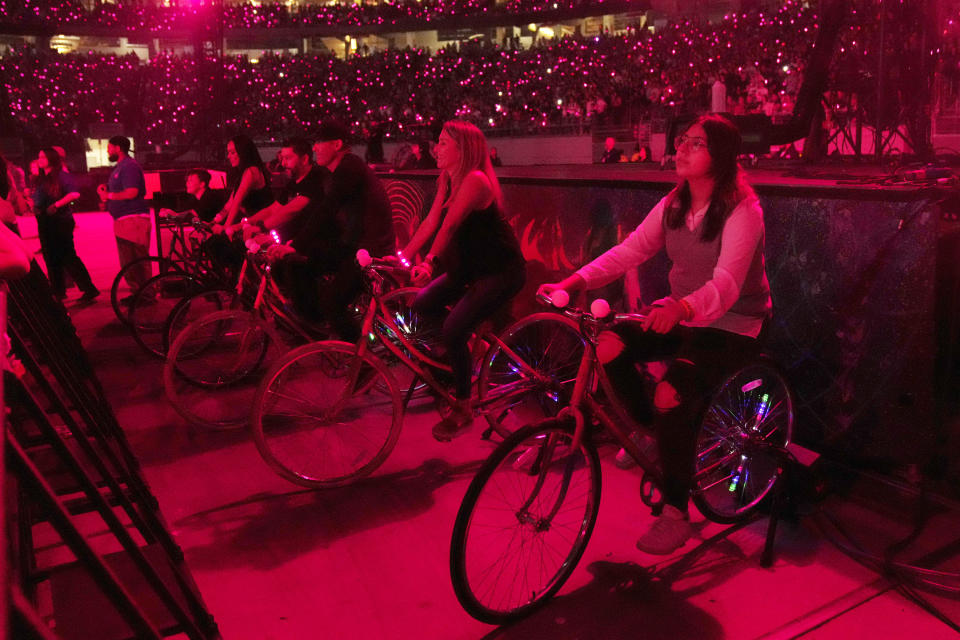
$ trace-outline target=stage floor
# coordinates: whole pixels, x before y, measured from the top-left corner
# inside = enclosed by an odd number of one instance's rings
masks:
[[[599,522],[578,570],[552,603],[524,621],[499,630],[471,619],[459,606],[451,589],[448,568],[449,541],[456,510],[475,469],[493,447],[479,439],[479,428],[447,445],[432,440],[429,427],[438,419],[429,402],[412,407],[394,454],[372,477],[346,488],[313,492],[289,484],[269,471],[245,432],[212,432],[186,426],[163,397],[160,362],[142,353],[111,312],[107,291],[118,267],[110,220],[105,214],[79,214],[76,246],[104,294],[91,306],[76,306],[74,289],[66,305],[173,532],[225,640],[362,639],[472,640],[476,639],[675,638],[956,638],[955,631],[899,592],[896,584],[851,559],[818,533],[815,517],[780,525],[773,568],[758,565],[766,528],[765,519],[735,530],[693,517],[698,536],[674,555],[660,559],[635,551],[634,540],[652,519],[639,500],[639,473],[615,468],[611,446],[601,449],[604,486]],[[909,497],[854,493],[827,501],[823,508],[848,526],[853,536],[881,546],[910,534],[911,524],[896,505]],[[958,569],[955,544],[960,515],[940,510],[904,560],[941,550],[940,568]],[[923,592],[954,620],[960,619],[960,601]],[[37,246],[32,219],[20,225],[33,247]]]

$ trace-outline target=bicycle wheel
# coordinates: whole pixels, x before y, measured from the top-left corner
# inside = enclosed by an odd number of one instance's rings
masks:
[[[228,429],[242,427],[248,423],[257,387],[267,364],[280,355],[285,347],[271,327],[265,322],[250,312],[239,310],[218,311],[197,320],[180,332],[170,349],[164,368],[164,387],[167,398],[178,414],[190,423],[212,429]]]
[[[504,438],[520,426],[555,416],[568,401],[583,353],[584,343],[576,323],[568,317],[556,313],[540,312],[523,318],[506,329],[500,337],[502,341],[521,357],[525,363],[547,377],[549,382],[541,383],[526,376],[516,362],[497,343],[493,344],[484,357],[478,381],[478,397],[481,402],[502,395],[485,414],[491,426]]]
[[[778,459],[770,447],[785,447],[792,437],[793,419],[793,399],[788,383],[772,362],[762,359],[736,371],[726,379],[712,398],[698,432],[694,482],[692,499],[702,514],[711,520],[722,523],[733,523],[749,517],[771,493],[782,472]]]
[[[130,305],[129,324],[134,340],[149,354],[161,357],[165,355],[164,343],[167,321],[174,307],[184,298],[200,290],[203,286],[201,282],[192,276],[176,271],[172,271],[152,277],[137,291]]]
[[[587,545],[597,518],[601,488],[600,461],[595,447],[590,441],[583,441],[577,450],[571,450],[573,427],[571,421],[553,418],[519,429],[498,446],[483,464],[468,488],[456,518],[451,544],[450,559],[452,583],[457,597],[464,609],[476,619],[492,624],[503,624],[522,617],[554,595],[573,572]]]
[[[167,353],[179,333],[188,325],[198,319],[215,312],[235,308],[234,303],[237,297],[235,290],[219,287],[203,290],[185,297],[174,306],[167,319],[163,332],[163,352]]]
[[[143,265],[149,264],[150,278],[171,270],[182,271],[179,265],[166,258],[154,256],[146,256],[133,261],[121,268],[115,277],[111,286],[110,295],[111,304],[115,314],[122,323],[129,324],[129,306],[120,301],[126,297],[135,295],[136,291],[130,288],[125,279],[128,272],[140,268],[145,268]]]
[[[253,439],[262,457],[278,475],[301,486],[325,488],[343,485],[369,474],[381,464],[396,444],[402,424],[402,400],[396,384],[384,363],[369,353],[358,359],[355,345],[334,341],[323,341],[308,344],[291,351],[273,365],[264,377],[257,392],[252,419]]]

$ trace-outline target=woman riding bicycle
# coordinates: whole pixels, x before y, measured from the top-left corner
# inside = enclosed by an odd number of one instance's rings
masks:
[[[711,114],[699,118],[676,139],[676,171],[681,182],[651,210],[635,231],[622,242],[560,282],[542,285],[540,293],[548,295],[559,288],[569,292],[600,287],[650,258],[665,247],[672,264],[669,275],[671,295],[653,303],[642,323],[626,322],[601,335],[597,355],[618,390],[636,389],[641,383],[635,362],[671,359],[666,372],[654,390],[652,424],[657,439],[663,474],[664,509],[651,528],[638,539],[637,548],[650,554],[668,554],[685,544],[693,532],[686,512],[695,461],[696,428],[712,389],[733,366],[758,352],[758,337],[772,307],[764,265],[764,217],[755,193],[746,182],[737,162],[742,138],[734,125],[722,116]],[[651,412],[641,393],[625,399],[636,419],[647,422]]]
[[[470,400],[472,363],[467,341],[474,329],[521,290],[525,281],[525,264],[516,236],[503,215],[503,198],[499,183],[493,171],[483,134],[471,123],[454,120],[445,124],[436,147],[437,164],[441,171],[437,185],[437,194],[427,216],[400,255],[413,256],[436,231],[436,236],[423,262],[415,267],[412,275],[415,284],[425,284],[440,267],[446,272],[433,279],[417,296],[413,305],[414,310],[428,316],[441,316],[448,305],[452,306],[442,325],[442,340],[453,372],[456,401],[449,415],[434,427],[433,434],[438,440],[447,441],[467,430],[472,422]]]

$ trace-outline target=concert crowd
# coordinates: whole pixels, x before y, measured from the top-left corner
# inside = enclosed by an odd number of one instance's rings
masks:
[[[400,138],[434,130],[436,124],[454,117],[469,119],[490,132],[527,133],[558,125],[601,123],[620,124],[710,108],[710,89],[718,78],[726,84],[729,111],[736,113],[764,112],[772,116],[789,113],[802,77],[803,63],[818,26],[815,12],[791,3],[775,15],[750,14],[732,15],[716,25],[681,20],[653,33],[642,29],[624,35],[570,36],[555,40],[540,40],[528,48],[478,41],[450,45],[433,52],[426,49],[391,49],[343,59],[325,54],[236,56],[221,62],[188,55],[160,54],[147,61],[128,56],[81,53],[62,55],[30,49],[13,50],[0,58],[0,80],[9,98],[16,130],[29,139],[82,139],[92,123],[117,122],[147,145],[181,145],[243,131],[258,139],[280,138],[291,133],[307,133],[328,114],[357,126],[375,124],[389,137]]]

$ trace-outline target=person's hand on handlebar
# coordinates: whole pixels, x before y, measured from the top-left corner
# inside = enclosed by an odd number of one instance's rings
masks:
[[[295,249],[287,244],[275,244],[267,248],[266,253],[266,257],[271,263],[275,263],[281,260],[288,255],[295,253]]]
[[[432,279],[433,269],[432,262],[424,261],[415,266],[411,271],[411,281],[413,285],[422,287]]]
[[[651,330],[659,334],[665,334],[675,327],[681,321],[691,319],[692,311],[687,304],[671,297],[666,297],[654,302],[651,309],[642,323],[643,330]]]
[[[250,239],[262,234],[267,230],[261,226],[263,225],[242,223],[241,227],[243,235],[243,241],[245,242]]]
[[[585,288],[586,284],[583,278],[577,274],[573,274],[556,283],[545,283],[540,286],[537,291],[537,295],[542,297],[551,298],[554,291],[560,290],[564,290],[571,295]]]

